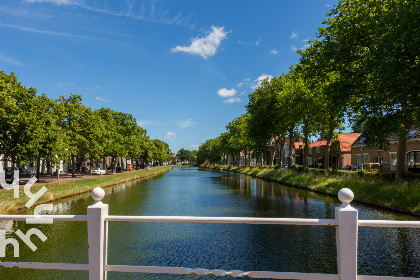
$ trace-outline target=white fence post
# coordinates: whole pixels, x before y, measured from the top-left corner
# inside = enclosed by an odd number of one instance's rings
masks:
[[[104,270],[105,258],[105,252],[106,244],[105,244],[107,232],[107,227],[105,227],[105,223],[104,219],[108,214],[108,205],[102,203],[101,201],[105,194],[104,190],[98,187],[93,189],[91,195],[95,202],[93,205],[89,206],[87,210],[88,232],[89,256],[89,280],[106,280],[106,274]]]
[[[354,208],[350,206],[350,202],[353,200],[354,196],[353,192],[347,188],[339,190],[338,196],[339,200],[344,203],[339,207],[335,207],[335,216],[338,222],[336,234],[337,248],[337,260],[339,279],[342,280],[357,280],[357,257],[358,235],[358,211]]]

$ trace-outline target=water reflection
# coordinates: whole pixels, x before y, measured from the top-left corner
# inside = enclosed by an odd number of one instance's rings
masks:
[[[291,226],[208,224],[138,223],[115,223],[110,223],[108,264],[196,267],[249,270],[293,271],[305,272],[337,273],[335,237],[335,228],[323,226]],[[161,215],[271,217],[334,218],[335,207],[339,205],[337,198],[290,187],[237,174],[201,171],[196,168],[177,168],[157,178],[139,182],[130,182],[107,190],[103,202],[110,205],[110,215]],[[420,277],[419,230],[376,228],[359,228],[359,274],[368,274]],[[39,229],[47,235],[48,241],[33,240],[39,248],[35,253],[22,246],[21,257],[17,260],[12,257],[10,251],[4,261],[25,261],[87,263],[87,231],[85,222],[54,222],[54,225],[38,225]],[[44,271],[0,268],[0,279],[88,279],[87,272]],[[87,193],[77,197],[54,203],[54,214],[86,214],[86,209],[92,202]],[[408,216],[364,205],[352,203],[359,211],[360,219],[415,219]],[[131,274],[123,273],[108,273],[108,279],[215,279],[215,277]],[[3,222],[0,228],[5,228],[12,237],[18,228],[25,232],[30,228],[22,222]]]

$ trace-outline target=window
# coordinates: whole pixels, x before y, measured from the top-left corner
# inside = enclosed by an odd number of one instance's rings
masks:
[[[356,156],[356,163],[360,168],[362,167],[361,156],[362,155],[358,154]],[[370,155],[368,154],[363,154],[363,163],[369,163],[370,161]]]
[[[313,166],[312,157],[308,157],[308,166]]]
[[[309,154],[312,154],[312,148],[310,146],[309,150]]]
[[[408,171],[413,172],[419,172],[420,168],[420,151],[412,151],[407,153],[407,159]]]
[[[396,170],[397,162],[397,153],[390,153],[390,166],[391,170]]]
[[[319,146],[317,147],[316,148],[316,153],[320,153],[320,146]]]

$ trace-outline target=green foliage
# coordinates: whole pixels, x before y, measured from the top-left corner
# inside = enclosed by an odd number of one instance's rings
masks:
[[[188,150],[186,150],[182,148],[182,149],[179,150],[177,154],[177,158],[182,162],[187,162],[185,161],[191,162],[195,161],[195,156],[193,152]]]
[[[23,87],[14,74],[7,75],[0,70],[0,152],[5,158],[19,165],[30,162],[38,162],[41,158],[47,161],[48,166],[65,159],[74,162],[76,157],[88,159],[92,162],[100,158],[109,157],[123,157],[138,161],[143,160],[147,162],[152,161],[165,162],[170,160],[171,153],[168,144],[159,140],[151,140],[146,135],[147,131],[138,125],[135,118],[130,114],[114,111],[108,108],[104,108],[94,111],[82,104],[82,96],[75,94],[55,100],[48,98],[45,94],[37,95],[35,89]]]

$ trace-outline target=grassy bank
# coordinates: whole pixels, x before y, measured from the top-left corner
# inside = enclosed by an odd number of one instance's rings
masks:
[[[171,166],[162,166],[160,167],[155,167],[150,170],[143,170],[127,173],[105,176],[99,176],[95,178],[49,184],[44,186],[49,190],[38,200],[37,204],[48,203],[60,199],[88,192],[96,187],[106,188],[118,184],[129,181],[142,179],[157,175],[165,172],[171,169]],[[19,198],[13,198],[13,190],[0,190],[0,213],[5,214],[10,213],[25,208],[25,204],[29,199],[24,193],[23,187],[21,186]],[[36,193],[43,185],[31,187],[31,192]]]
[[[275,181],[284,184],[336,196],[339,190],[343,188],[349,188],[354,192],[356,201],[367,203],[420,216],[420,181],[417,180],[409,182],[395,183],[380,177],[368,174],[363,175],[353,172],[333,172],[327,175],[315,170],[303,173],[292,170],[287,171],[275,168],[239,167],[216,165],[203,165],[200,167],[223,171],[228,171],[246,174],[260,178]]]

